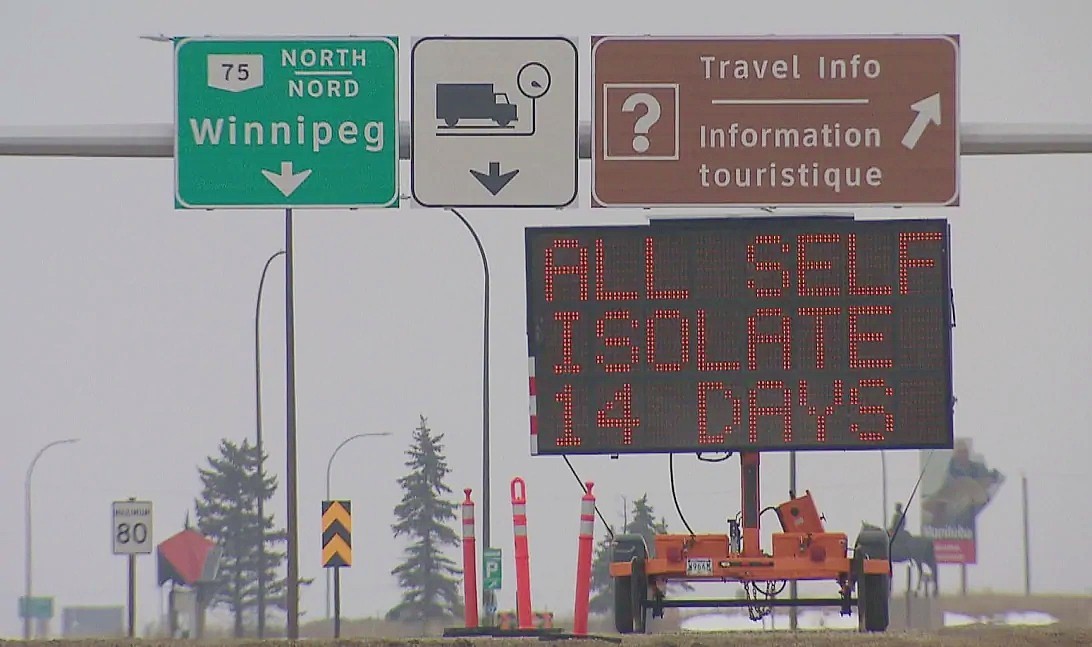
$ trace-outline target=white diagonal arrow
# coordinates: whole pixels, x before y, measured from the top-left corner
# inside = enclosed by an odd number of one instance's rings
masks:
[[[941,101],[940,94],[936,93],[914,103],[909,108],[917,113],[917,115],[902,139],[902,144],[909,149],[914,149],[928,124],[931,122],[937,125],[941,125]]]
[[[289,197],[309,176],[313,172],[309,169],[301,171],[297,173],[293,173],[293,163],[290,161],[285,161],[281,163],[279,174],[269,170],[261,169],[262,174],[286,197]]]

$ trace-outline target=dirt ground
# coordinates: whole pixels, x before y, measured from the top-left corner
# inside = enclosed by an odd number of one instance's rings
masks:
[[[336,641],[331,639],[311,639],[298,641],[276,640],[243,640],[191,641],[146,639],[134,641],[115,639],[108,640],[0,641],[0,647],[211,647],[221,645],[235,647],[333,647],[400,647],[404,645],[415,647],[522,647],[563,645],[574,647],[692,647],[776,646],[780,647],[813,646],[820,647],[911,646],[936,645],[950,647],[1051,647],[1092,645],[1092,629],[975,627],[950,629],[934,633],[893,632],[879,635],[869,635],[843,631],[813,632],[752,632],[664,634],[626,637],[608,636],[609,640],[542,640],[534,638],[467,639],[463,638],[385,639],[356,639]]]

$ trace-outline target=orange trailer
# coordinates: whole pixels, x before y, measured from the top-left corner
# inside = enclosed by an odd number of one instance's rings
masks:
[[[817,607],[839,607],[843,615],[851,615],[853,606],[857,606],[860,631],[885,631],[888,623],[890,569],[888,535],[882,530],[861,530],[851,551],[846,533],[827,531],[810,492],[768,510],[776,511],[783,531],[773,535],[771,552],[764,551],[760,545],[759,465],[759,452],[742,452],[741,456],[742,474],[742,522],[729,520],[729,534],[666,534],[656,536],[651,554],[641,535],[617,535],[614,540],[610,573],[614,581],[614,604],[616,628],[620,633],[645,632],[648,612],[659,618],[667,607],[748,607],[756,621],[776,606]],[[744,584],[747,599],[669,599],[665,593],[669,581],[736,581]],[[787,600],[775,598],[789,581],[828,580],[835,584],[835,594],[828,598]]]

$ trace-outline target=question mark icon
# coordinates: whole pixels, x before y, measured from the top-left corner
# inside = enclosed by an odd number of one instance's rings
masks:
[[[661,106],[658,100],[650,94],[641,92],[629,95],[621,107],[624,112],[633,112],[638,105],[645,105],[646,113],[635,121],[634,128],[633,149],[640,154],[649,150],[650,144],[647,134],[653,125],[661,118]]]

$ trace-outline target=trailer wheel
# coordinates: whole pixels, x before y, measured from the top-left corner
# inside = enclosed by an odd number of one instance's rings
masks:
[[[868,574],[861,577],[858,584],[858,605],[859,629],[863,632],[885,632],[889,623],[889,577],[885,575]]]
[[[854,574],[857,581],[858,612],[859,628],[860,632],[885,632],[889,623],[890,577],[885,574],[864,574],[863,569],[864,559],[888,559],[888,536],[882,529],[865,529],[859,534],[855,545]]]
[[[647,546],[643,537],[638,534],[623,534],[614,536],[611,552],[611,561],[615,563],[631,563],[631,575],[614,578],[614,605],[615,627],[620,634],[633,633],[638,614],[642,615],[641,620],[637,622],[637,631],[644,632],[644,605],[640,603],[647,597],[648,585],[645,567],[645,560],[648,555]]]
[[[632,633],[634,626],[632,577],[614,577],[614,615],[615,627],[618,632],[624,634]]]
[[[646,632],[648,611],[645,604],[647,600],[649,587],[644,558],[635,557],[632,561],[631,577],[632,611],[634,619],[634,632],[642,634]]]

